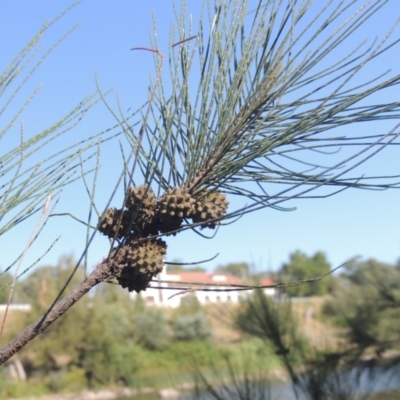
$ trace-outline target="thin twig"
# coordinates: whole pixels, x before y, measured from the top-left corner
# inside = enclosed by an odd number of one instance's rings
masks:
[[[170,296],[168,300],[178,295],[182,295],[187,293],[197,291],[218,292],[247,291],[257,289],[278,288],[298,286],[319,281],[326,277],[330,275],[347,264],[346,262],[326,273],[317,277],[304,280],[289,282],[283,282],[274,284],[266,285],[250,285],[220,284],[213,283],[211,284],[195,282],[162,281],[159,282],[181,284],[179,283],[190,285],[200,285],[204,287],[197,288],[189,287],[185,288],[181,291]],[[164,289],[168,289],[173,290],[182,289],[182,287],[161,287]],[[223,288],[214,288],[222,285]],[[158,288],[155,286],[148,286],[152,288]],[[213,287],[206,288],[203,286],[211,286]]]

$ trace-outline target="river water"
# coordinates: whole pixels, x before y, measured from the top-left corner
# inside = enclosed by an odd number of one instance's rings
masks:
[[[369,373],[365,371],[360,374],[355,369],[336,376],[340,379],[332,379],[330,382],[343,392],[348,393],[353,393],[354,399],[361,398],[366,394],[379,393],[391,390],[397,390],[399,393],[399,400],[400,400],[400,365],[397,369],[389,371],[377,366],[373,371]],[[250,397],[255,400],[296,400],[290,382],[270,382],[268,387],[262,388],[259,384]],[[240,396],[235,391],[234,387],[232,386],[219,390],[220,399],[233,400],[240,400]],[[215,400],[216,398],[208,392],[205,392],[195,398],[191,393],[184,393],[177,399],[182,400]],[[122,398],[117,400],[154,400],[159,399],[158,392],[142,394],[129,398]],[[299,398],[302,400],[307,400],[307,396],[300,394]]]

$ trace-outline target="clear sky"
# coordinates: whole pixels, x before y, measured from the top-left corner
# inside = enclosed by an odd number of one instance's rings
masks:
[[[19,124],[23,119],[26,138],[55,122],[88,94],[96,90],[95,73],[103,91],[113,87],[114,91],[108,99],[116,107],[115,94],[119,95],[122,109],[136,108],[146,100],[149,80],[154,74],[151,53],[131,52],[132,47],[150,45],[149,30],[152,24],[152,9],[156,16],[160,47],[167,55],[170,23],[175,20],[171,1],[164,0],[142,1],[123,0],[109,1],[84,0],[53,26],[44,36],[43,43],[46,49],[76,23],[83,22],[49,57],[32,76],[20,94],[17,103],[22,104],[28,94],[40,83],[44,86],[30,105],[18,119],[7,140],[19,140]],[[348,190],[331,198],[293,201],[288,205],[298,207],[294,212],[281,212],[269,209],[247,215],[234,224],[221,228],[214,240],[204,240],[190,231],[168,239],[168,260],[178,259],[189,262],[210,258],[219,252],[219,257],[204,266],[212,269],[219,264],[244,261],[254,264],[258,269],[277,268],[288,259],[289,254],[298,249],[310,255],[317,251],[324,251],[334,267],[354,256],[373,257],[384,262],[394,263],[400,255],[399,209],[400,191],[370,191]],[[1,63],[2,70],[37,31],[47,18],[51,19],[68,6],[71,1],[25,0],[7,0],[2,2],[2,11],[0,15]],[[27,255],[24,266],[36,259],[51,244],[51,238],[62,235],[60,240],[40,264],[54,264],[62,254],[73,254],[78,257],[84,248],[86,229],[68,217],[50,218],[44,232]],[[96,198],[99,209],[103,209],[114,187],[116,177],[122,165],[117,141],[103,144],[101,150],[101,161]],[[382,38],[400,14],[398,0],[389,0],[384,9],[380,11],[375,20],[359,30],[356,40]],[[96,105],[84,120],[67,138],[73,142],[94,134],[114,124],[112,117],[103,104]],[[22,251],[36,219],[5,234],[0,241],[2,256],[0,265],[3,269]],[[400,174],[399,147],[393,147],[382,152],[356,171],[360,174]],[[65,189],[56,212],[71,212],[83,220],[87,217],[89,201],[81,182]],[[107,254],[108,240],[98,234],[89,252],[89,265],[93,265]],[[392,68],[399,72],[399,47],[376,64],[376,74]],[[376,134],[395,126],[394,122],[380,127],[376,124],[367,129]],[[200,1],[188,1],[188,9],[196,15]],[[120,207],[122,193],[120,188],[112,206]],[[46,151],[50,152],[64,143],[62,138]],[[0,118],[1,127],[8,121],[3,114]],[[393,100],[399,101],[399,95],[392,91]],[[392,37],[399,38],[399,28]]]

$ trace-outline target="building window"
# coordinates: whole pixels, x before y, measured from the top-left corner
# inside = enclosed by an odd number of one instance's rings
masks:
[[[216,300],[217,302],[221,301],[221,300],[220,296],[216,296]]]
[[[209,303],[210,301],[210,300],[209,296],[205,296],[205,303]]]
[[[229,294],[227,297],[227,301],[230,302],[232,301],[231,297]]]

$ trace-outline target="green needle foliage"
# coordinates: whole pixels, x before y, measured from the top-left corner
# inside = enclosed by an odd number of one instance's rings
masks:
[[[0,234],[0,238],[9,231],[35,214],[43,214],[31,241],[23,244],[16,250],[15,261],[0,273],[0,277],[12,268],[23,256],[24,251],[31,246],[43,229],[48,215],[49,205],[56,204],[62,190],[65,186],[81,178],[98,167],[88,167],[88,163],[98,152],[100,144],[109,138],[111,130],[104,131],[68,144],[63,137],[69,136],[91,108],[100,101],[101,96],[96,92],[86,97],[80,101],[58,121],[52,121],[47,128],[36,133],[25,132],[23,120],[24,112],[41,88],[40,84],[26,99],[22,93],[27,83],[46,59],[79,25],[75,26],[48,48],[43,50],[42,38],[60,18],[80,1],[73,4],[54,19],[45,23],[36,34],[16,55],[0,74]],[[55,240],[43,254],[47,253],[58,239]],[[8,285],[0,284],[0,291]],[[59,142],[62,147],[56,147]]]
[[[177,19],[177,27],[171,28],[169,63],[170,79],[160,72],[156,83],[151,118],[147,123],[145,137],[131,136],[132,143],[140,147],[139,164],[148,182],[153,177],[162,190],[172,187],[186,187],[193,196],[206,188],[244,197],[247,205],[239,210],[232,210],[220,219],[228,219],[266,207],[277,207],[281,203],[293,198],[328,196],[345,188],[380,189],[399,186],[394,177],[349,176],[349,172],[386,146],[395,142],[399,135],[398,124],[388,133],[366,135],[361,133],[361,122],[389,120],[397,122],[399,118],[400,102],[378,102],[374,96],[399,84],[400,76],[383,71],[360,82],[358,75],[385,52],[398,45],[399,39],[391,40],[392,29],[381,42],[369,44],[362,41],[352,49],[348,44],[360,27],[385,5],[386,1],[268,1],[215,0],[203,2],[203,12],[197,25],[191,20],[187,27],[186,1],[182,1],[182,10]],[[155,33],[152,44],[157,70],[162,71],[162,63]],[[343,147],[355,148],[354,152],[343,152],[342,159],[334,155]],[[333,187],[329,192],[309,193],[322,186]],[[336,129],[350,125],[352,130],[340,135]]]
[[[40,40],[49,28],[64,14],[70,9],[68,9],[52,21],[45,24],[34,37],[15,57],[0,74],[0,115],[1,119],[0,138],[2,149],[0,156],[0,171],[1,175],[0,198],[0,236],[7,231],[29,217],[43,207],[46,199],[50,194],[55,197],[61,188],[77,179],[78,167],[87,160],[88,155],[84,156],[85,151],[92,147],[96,142],[85,140],[70,147],[45,153],[55,139],[70,132],[79,122],[100,97],[91,95],[81,101],[60,120],[54,123],[44,130],[26,138],[23,125],[21,125],[20,133],[16,132],[15,124],[38,91],[40,86],[21,104],[17,104],[19,99],[18,94],[28,80],[47,57],[77,26],[72,29],[50,47],[43,55],[39,56],[41,47]],[[16,110],[9,120],[5,120],[5,113],[11,106]]]

